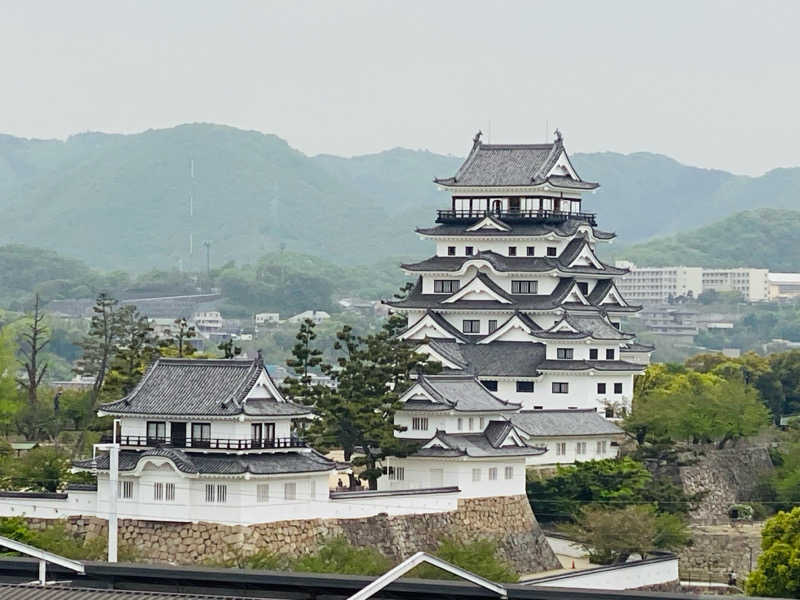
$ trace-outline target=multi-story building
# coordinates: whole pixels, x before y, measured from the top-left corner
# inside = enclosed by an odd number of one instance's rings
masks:
[[[613,418],[630,411],[634,377],[644,366],[624,359],[634,336],[620,330],[620,318],[640,310],[626,301],[615,282],[628,271],[601,262],[594,249],[616,236],[596,228],[596,215],[581,211],[581,193],[595,189],[598,184],[583,181],[575,172],[559,135],[554,143],[526,145],[487,145],[476,136],[472,151],[454,176],[434,181],[451,195],[451,207],[438,211],[436,227],[416,230],[421,237],[435,241],[436,255],[421,262],[403,265],[404,272],[418,277],[406,299],[388,304],[408,316],[409,326],[402,337],[419,342],[419,349],[439,361],[449,372],[475,374],[489,391],[528,410],[594,408]]]
[[[119,457],[118,513],[121,518],[151,520],[250,523],[280,520],[281,515],[290,514],[295,518],[316,518],[336,513],[329,507],[328,480],[337,465],[308,446],[293,432],[293,422],[310,417],[310,409],[285,401],[258,357],[254,360],[210,360],[158,359],[133,391],[123,399],[102,405],[98,414],[115,417],[116,440],[121,446]],[[112,505],[109,484],[110,459],[108,454],[76,463],[77,468],[96,470],[98,484],[96,506],[98,514],[106,514]]]
[[[418,343],[417,350],[443,366],[441,376],[420,375],[415,386],[401,397],[404,406],[396,415],[396,423],[405,428],[396,435],[419,441],[421,449],[407,457],[390,459],[385,487],[406,489],[445,485],[458,486],[466,496],[490,494],[485,482],[499,494],[523,493],[525,465],[564,463],[615,456],[622,431],[611,420],[630,411],[634,375],[641,372],[652,348],[633,343],[633,336],[620,330],[620,318],[641,309],[626,302],[614,281],[628,271],[600,262],[595,252],[596,245],[611,240],[615,235],[597,229],[595,215],[581,211],[581,193],[598,186],[582,180],[572,167],[560,136],[551,144],[517,145],[481,144],[479,132],[468,157],[454,176],[434,181],[451,195],[451,207],[438,212],[436,227],[416,230],[419,235],[436,243],[436,255],[421,262],[403,265],[404,271],[418,278],[405,299],[388,303],[392,310],[407,314],[409,326],[400,336]]]
[[[741,293],[746,301],[755,302],[769,299],[768,269],[746,268],[735,268],[733,269],[704,269],[702,275],[703,290],[715,290],[720,292],[729,291],[736,291]]]
[[[769,300],[776,300],[796,298],[800,296],[800,273],[768,273],[769,293]]]
[[[751,268],[711,269],[700,267],[675,266],[657,267],[640,267],[628,261],[616,261],[615,265],[628,271],[617,283],[619,291],[630,301],[645,304],[653,304],[666,303],[675,298],[695,298],[701,293],[708,290],[741,292],[745,300],[752,302],[770,299],[770,287],[767,270]]]
[[[625,298],[632,302],[643,303],[663,303],[677,297],[697,297],[702,291],[702,277],[703,269],[699,267],[676,266],[668,267],[638,267],[629,261],[616,261],[615,265],[619,268],[624,268],[629,271],[617,282],[618,288]]]

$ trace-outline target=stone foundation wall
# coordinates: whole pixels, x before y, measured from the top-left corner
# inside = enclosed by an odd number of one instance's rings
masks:
[[[525,574],[560,568],[560,564],[550,548],[525,496],[514,496],[458,500],[457,511],[411,515],[389,516],[384,513],[361,519],[323,519],[286,521],[243,526],[232,526],[210,523],[183,523],[133,520],[119,520],[119,547],[132,549],[139,561],[185,564],[217,563],[240,559],[263,549],[296,556],[313,551],[327,537],[344,535],[353,545],[373,547],[397,562],[419,551],[434,551],[440,539],[449,535],[461,540],[488,538],[497,540],[499,553],[521,573]],[[78,536],[106,535],[107,521],[93,517],[72,517],[67,520],[69,529]]]
[[[648,464],[648,468],[655,473],[668,476],[688,494],[702,493],[703,497],[696,508],[690,514],[691,522],[700,525],[728,524],[728,509],[734,504],[752,499],[756,491],[756,487],[764,475],[772,471],[773,467],[767,448],[763,446],[752,446],[740,441],[736,446],[718,450],[712,445],[696,446],[692,452],[682,455],[680,459],[695,463],[687,466],[661,465]]]
[[[733,526],[703,526],[691,528],[692,545],[685,548],[679,553],[681,579],[685,581],[713,581],[727,583],[729,574],[733,569],[739,582],[743,582],[750,569],[751,561],[754,569],[761,551],[761,523],[752,523]]]

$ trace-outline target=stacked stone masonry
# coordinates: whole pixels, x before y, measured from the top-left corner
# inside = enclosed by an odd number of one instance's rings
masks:
[[[547,543],[525,495],[474,499],[460,499],[458,509],[450,512],[394,516],[383,514],[361,519],[323,519],[284,521],[245,526],[230,526],[205,522],[193,523],[123,520],[119,521],[119,540],[121,547],[131,550],[141,562],[167,562],[181,564],[202,564],[235,561],[264,549],[274,552],[297,556],[314,551],[325,538],[344,535],[354,546],[370,546],[398,562],[418,551],[434,551],[442,538],[448,536],[467,541],[489,538],[497,541],[499,553],[521,573],[533,573],[560,568],[560,564]],[[67,520],[69,530],[80,538],[106,534],[107,521],[93,517],[73,517]]]

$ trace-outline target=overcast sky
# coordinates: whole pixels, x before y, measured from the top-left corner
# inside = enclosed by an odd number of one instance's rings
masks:
[[[464,155],[476,128],[490,134],[492,142],[539,142],[559,126],[571,151],[658,151],[690,164],[756,175],[775,167],[800,165],[800,41],[800,2],[604,1],[572,2],[426,1],[376,2],[160,1],[0,1],[0,132],[26,137],[61,138],[82,131],[133,132],[197,121],[212,122],[277,134],[305,153],[362,154],[400,146]]]

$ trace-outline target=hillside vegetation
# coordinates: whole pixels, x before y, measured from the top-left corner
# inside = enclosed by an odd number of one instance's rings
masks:
[[[618,256],[630,260],[640,266],[660,266],[675,265],[717,267],[754,267],[767,268],[773,271],[797,271],[800,267],[800,211],[761,208],[761,209],[741,212],[708,226],[639,244],[620,250]]]
[[[194,124],[130,135],[86,133],[64,140],[28,140],[0,135],[0,234],[4,243],[21,243],[53,250],[103,269],[145,270],[155,268],[205,269],[205,241],[209,241],[212,267],[234,260],[241,264],[285,247],[288,251],[319,256],[339,265],[362,265],[397,256],[421,257],[431,253],[430,245],[419,241],[412,229],[432,223],[435,209],[447,205],[446,193],[438,191],[430,179],[455,173],[461,158],[399,148],[376,154],[347,158],[324,155],[309,158],[276,136],[209,124]],[[708,224],[741,210],[760,207],[799,208],[800,169],[779,169],[757,178],[686,166],[664,156],[646,153],[626,155],[608,153],[574,154],[574,162],[584,179],[600,181],[601,188],[586,198],[585,209],[598,213],[601,227],[618,232],[621,245]],[[189,195],[193,195],[194,217],[189,217]],[[193,254],[189,253],[189,233],[193,233]],[[471,145],[466,131],[464,151]],[[194,180],[189,173],[194,161]]]

